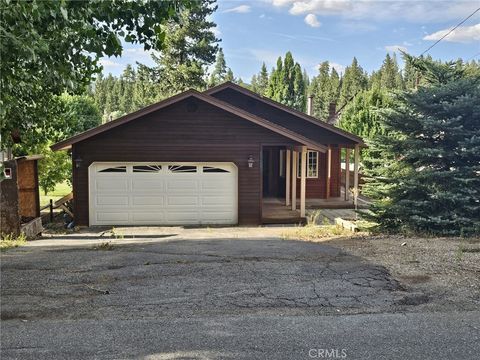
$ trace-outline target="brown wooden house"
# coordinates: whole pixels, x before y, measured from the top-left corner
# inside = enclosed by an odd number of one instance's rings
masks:
[[[260,224],[266,220],[266,204],[269,199],[277,199],[278,207],[291,210],[292,218],[305,217],[306,202],[312,199],[340,198],[341,194],[341,148],[347,148],[347,161],[351,149],[355,149],[355,174],[358,174],[358,151],[363,142],[361,138],[310,116],[258,95],[240,86],[228,82],[201,93],[192,89],[55,144],[53,150],[72,150],[73,172],[74,214],[77,225],[131,225],[250,224]],[[354,188],[358,188],[358,180],[354,180]]]

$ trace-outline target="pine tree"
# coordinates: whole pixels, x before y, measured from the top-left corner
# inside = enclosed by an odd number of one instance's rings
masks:
[[[267,89],[265,95],[270,98],[281,103],[301,111],[305,111],[306,97],[306,90],[303,78],[302,70],[299,64],[295,62],[291,53],[287,51],[283,63],[281,57],[278,58],[277,63],[277,67],[272,70]]]
[[[119,104],[119,108],[118,110],[125,114],[132,113],[135,109],[132,100],[134,96],[134,90],[136,79],[136,75],[135,71],[129,63],[124,70],[122,76],[120,77],[120,81],[122,84],[122,92],[120,95]]]
[[[227,68],[225,59],[223,51],[220,47],[217,53],[215,65],[209,80],[209,87],[212,87],[222,83],[226,81],[227,72]]]
[[[368,81],[366,76],[363,70],[359,65],[357,59],[354,57],[351,65],[345,69],[345,74],[342,80],[342,85],[340,93],[339,104],[340,108],[345,105],[359,92],[367,87]]]
[[[480,73],[467,74],[465,66],[458,67],[453,63],[443,64],[429,60],[406,56],[424,81],[417,90],[411,90],[399,95],[395,106],[382,117],[382,126],[385,130],[384,134],[376,137],[369,146],[372,156],[364,161],[368,178],[364,193],[374,199],[370,214],[364,216],[379,223],[381,229],[396,231],[401,230],[406,231],[425,232],[442,235],[469,235],[480,233],[480,179],[479,175],[480,165]]]
[[[206,88],[205,76],[207,67],[215,61],[215,56],[218,50],[218,40],[212,30],[217,25],[209,20],[217,8],[216,0],[198,0],[196,5],[190,9],[184,9],[180,14],[180,23],[171,21],[165,29],[164,50],[157,56],[152,56],[157,64],[155,69],[162,96],[167,97],[176,93],[193,88],[200,90]]]
[[[229,81],[234,82],[235,80],[234,74],[232,70],[230,69],[232,68],[228,68],[227,75],[226,73],[225,81]]]
[[[266,94],[266,90],[268,86],[269,77],[267,69],[265,63],[262,63],[262,66],[260,72],[257,77],[257,93],[263,96]]]

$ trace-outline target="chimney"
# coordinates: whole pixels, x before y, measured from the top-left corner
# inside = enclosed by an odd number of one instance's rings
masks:
[[[307,99],[307,115],[312,116],[313,116],[313,95],[309,95]]]
[[[330,124],[335,124],[337,120],[336,107],[336,103],[332,102],[329,105],[329,115],[327,121]]]

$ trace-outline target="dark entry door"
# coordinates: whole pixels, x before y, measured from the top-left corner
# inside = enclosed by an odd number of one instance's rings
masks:
[[[285,190],[284,163],[285,159],[283,155],[281,158],[280,152],[285,148],[281,147],[264,147],[263,152],[263,163],[262,161],[263,169],[263,197],[281,197],[285,195]]]

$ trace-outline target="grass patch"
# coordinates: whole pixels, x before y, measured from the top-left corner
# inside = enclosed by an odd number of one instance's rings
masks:
[[[3,235],[1,236],[0,243],[0,251],[3,252],[9,249],[14,248],[25,245],[25,244],[27,240],[25,234],[21,233],[19,236],[15,236],[11,234]]]
[[[49,200],[51,199],[54,201],[56,201],[63,197],[71,192],[72,192],[72,190],[70,186],[67,182],[63,182],[58,184],[57,184],[54,190],[45,195],[43,191],[40,191],[40,206],[43,206],[49,204]]]
[[[352,235],[352,233],[342,228],[335,225],[316,225],[310,224],[303,227],[299,227],[292,230],[289,230],[282,233],[282,237],[285,239],[297,239],[311,241],[327,238],[335,236],[343,236]]]

